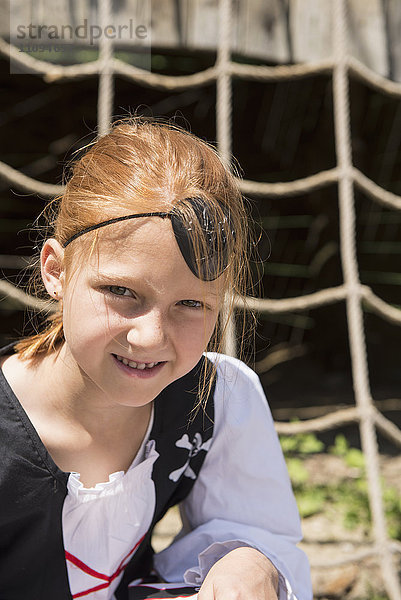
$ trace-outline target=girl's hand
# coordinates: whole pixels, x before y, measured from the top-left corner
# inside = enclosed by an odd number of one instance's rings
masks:
[[[271,561],[256,549],[248,547],[240,547],[227,554],[213,565],[203,583],[198,594],[198,600],[278,600],[278,573]]]

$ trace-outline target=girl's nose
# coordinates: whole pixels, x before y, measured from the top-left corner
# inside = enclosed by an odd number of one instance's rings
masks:
[[[168,343],[168,336],[166,330],[166,325],[164,317],[157,311],[153,310],[134,318],[130,327],[127,333],[127,342],[135,349],[147,351],[154,350],[162,350],[166,348]],[[146,356],[145,358],[153,359],[153,356]]]

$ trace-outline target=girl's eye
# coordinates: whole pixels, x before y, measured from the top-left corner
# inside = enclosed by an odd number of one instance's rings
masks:
[[[203,306],[202,302],[194,300],[182,300],[181,303],[184,306],[191,308],[202,308]]]
[[[108,286],[108,289],[112,295],[123,297],[132,297],[133,295],[131,291],[127,288],[122,286]]]

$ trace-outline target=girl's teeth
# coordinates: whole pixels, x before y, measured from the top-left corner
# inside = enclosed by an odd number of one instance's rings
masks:
[[[124,364],[132,368],[135,368],[141,370],[153,368],[154,366],[158,364],[157,362],[147,363],[149,364],[143,363],[138,363],[133,361],[129,361],[128,359],[118,356],[117,355],[118,360]]]

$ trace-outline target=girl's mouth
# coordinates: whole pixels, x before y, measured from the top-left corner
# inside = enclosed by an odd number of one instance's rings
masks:
[[[151,374],[155,374],[162,368],[166,361],[162,361],[146,363],[142,363],[129,360],[119,355],[113,354],[113,356],[116,360],[126,372],[134,373],[140,376],[150,376]]]

